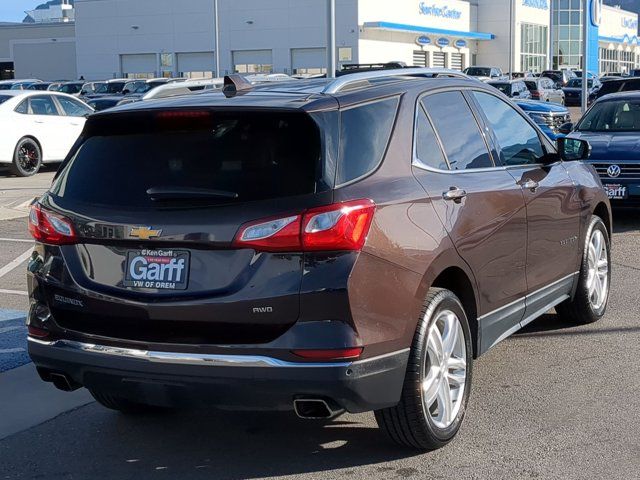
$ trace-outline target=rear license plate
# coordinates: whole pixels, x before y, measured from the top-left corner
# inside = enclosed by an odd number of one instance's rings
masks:
[[[190,252],[178,250],[143,249],[141,250],[131,250],[127,251],[126,269],[123,282],[123,286],[136,288],[166,290],[183,290],[187,288],[189,274]]]
[[[604,184],[603,186],[610,200],[623,200],[628,198],[628,190],[627,186],[624,186],[620,184]]]

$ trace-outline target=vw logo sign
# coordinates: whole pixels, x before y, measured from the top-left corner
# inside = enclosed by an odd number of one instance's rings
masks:
[[[600,26],[602,19],[602,10],[603,0],[591,0],[591,22],[593,26]]]
[[[607,173],[609,177],[614,178],[618,177],[621,173],[621,169],[620,166],[616,165],[610,165],[607,169]]]

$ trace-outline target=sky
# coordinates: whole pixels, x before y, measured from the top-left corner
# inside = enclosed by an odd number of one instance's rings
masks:
[[[33,9],[44,1],[42,0],[0,0],[0,22],[19,22],[23,20],[25,16],[24,11]]]

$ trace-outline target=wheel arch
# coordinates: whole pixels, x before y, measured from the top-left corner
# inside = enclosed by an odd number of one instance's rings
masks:
[[[469,320],[469,327],[472,335],[473,353],[473,357],[477,358],[479,354],[480,337],[477,319],[479,307],[476,292],[475,281],[470,271],[460,266],[450,265],[438,270],[429,284],[429,288],[434,287],[443,288],[452,291],[460,300]]]
[[[612,235],[612,221],[610,208],[603,202],[599,202],[595,207],[593,211],[593,214],[601,218],[605,225],[610,239]]]

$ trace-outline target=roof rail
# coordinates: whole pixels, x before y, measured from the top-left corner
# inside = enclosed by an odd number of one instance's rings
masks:
[[[459,71],[455,70],[436,68],[421,68],[417,67],[415,68],[383,69],[375,71],[356,73],[344,75],[332,81],[323,89],[322,93],[327,94],[334,94],[340,92],[350,85],[360,86],[364,83],[371,79],[399,76],[424,76],[430,78],[442,76],[468,79],[472,78]]]

